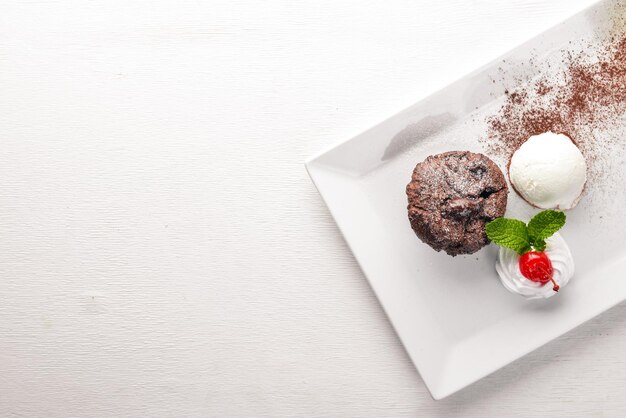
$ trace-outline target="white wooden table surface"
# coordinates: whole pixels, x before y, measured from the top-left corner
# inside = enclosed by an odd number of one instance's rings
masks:
[[[347,417],[624,416],[626,401],[626,304],[618,307],[508,367],[443,401],[433,401],[410,363],[368,285],[304,169],[303,159],[372,125],[591,4],[592,0],[436,1],[252,1],[0,0],[0,416],[58,417],[185,416],[243,417],[312,416]]]

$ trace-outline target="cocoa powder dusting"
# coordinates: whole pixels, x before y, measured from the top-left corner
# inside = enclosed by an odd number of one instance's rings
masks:
[[[559,79],[553,76],[545,76],[513,92],[507,92],[506,100],[497,114],[487,119],[488,131],[484,143],[488,151],[508,161],[516,149],[531,136],[549,131],[567,134],[576,142],[587,159],[588,165],[598,161],[601,141],[615,141],[615,138],[604,137],[596,132],[616,123],[623,123],[623,118],[626,111],[626,36],[610,38],[591,60],[587,53],[574,56],[568,53],[564,54],[565,74]],[[596,167],[596,174],[602,170]]]

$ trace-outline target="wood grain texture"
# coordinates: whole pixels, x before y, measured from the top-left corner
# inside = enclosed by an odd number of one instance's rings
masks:
[[[410,363],[363,276],[303,168],[303,159],[376,123],[590,4],[591,0],[447,1],[341,1],[260,3],[249,1],[0,1],[0,416],[67,417],[166,416],[259,417],[431,416],[435,417],[622,416],[626,408],[626,306],[622,305],[448,399],[433,402]]]

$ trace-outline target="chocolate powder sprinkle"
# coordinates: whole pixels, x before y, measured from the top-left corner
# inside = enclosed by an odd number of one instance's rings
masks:
[[[563,78],[545,76],[513,92],[507,92],[506,100],[497,114],[487,119],[487,138],[482,139],[488,151],[494,155],[508,161],[516,149],[531,136],[550,131],[557,133],[563,133],[571,137],[586,157],[588,164],[593,164],[598,161],[599,141],[609,141],[613,139],[594,134],[598,130],[619,122],[626,112],[626,36],[610,38],[598,52],[596,59],[590,59],[589,55],[581,53],[574,56],[570,53],[564,53],[565,74]],[[601,167],[596,167],[597,172],[601,171]]]

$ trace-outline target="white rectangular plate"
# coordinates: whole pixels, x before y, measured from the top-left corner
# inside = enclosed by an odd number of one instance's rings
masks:
[[[458,149],[486,152],[477,138],[484,137],[487,129],[485,119],[498,110],[505,97],[504,91],[519,87],[520,80],[539,75],[537,65],[527,65],[533,56],[547,62],[565,49],[572,48],[568,41],[584,39],[591,42],[607,28],[618,2],[603,1],[442,90],[363,133],[307,161],[306,166],[412,360],[434,398],[441,399],[491,373],[626,299],[626,239],[622,209],[626,203],[625,183],[624,152],[613,152],[606,163],[612,173],[603,180],[590,185],[580,205],[568,214],[568,222],[562,233],[570,245],[576,262],[576,275],[562,292],[547,301],[527,301],[506,291],[500,284],[494,269],[496,248],[492,245],[471,256],[452,257],[434,251],[416,238],[407,220],[405,188],[415,164],[431,154]],[[527,218],[535,211],[510,192],[507,216]],[[563,65],[554,58],[553,66]],[[506,163],[496,160],[502,168]]]

